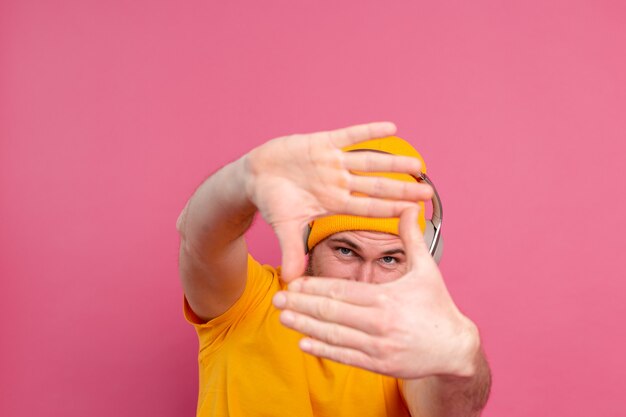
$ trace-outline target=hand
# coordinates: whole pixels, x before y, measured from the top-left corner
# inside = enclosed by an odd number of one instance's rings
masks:
[[[277,138],[253,150],[246,156],[247,178],[247,195],[274,230],[279,240],[282,253],[282,278],[287,282],[303,274],[305,267],[305,250],[303,236],[306,225],[315,218],[331,214],[347,214],[374,217],[396,217],[407,207],[416,206],[418,201],[431,198],[432,190],[428,185],[391,180],[387,178],[357,175],[352,171],[373,172],[402,172],[416,175],[420,173],[421,163],[415,158],[371,152],[342,152],[341,148],[366,140],[393,135],[397,128],[391,123],[383,122],[355,126],[333,131]]]
[[[282,310],[280,318],[284,325],[308,336],[300,341],[300,348],[307,353],[399,378],[411,379],[435,375],[472,376],[475,370],[475,358],[480,346],[476,326],[458,310],[449,294],[436,264],[430,255],[417,224],[418,209],[411,207],[403,212],[400,221],[400,233],[407,259],[408,272],[394,282],[377,285],[342,279],[314,277],[297,279],[290,284],[288,290],[275,294],[274,305]]]

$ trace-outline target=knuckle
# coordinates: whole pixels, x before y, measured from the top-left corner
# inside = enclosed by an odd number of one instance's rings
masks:
[[[299,284],[296,291],[307,294],[307,293],[311,293],[311,292],[313,288],[312,283],[308,278],[309,277],[306,277],[301,280],[293,281]]]
[[[393,353],[397,352],[396,351],[396,345],[392,340],[388,339],[384,339],[380,346],[381,350],[381,353],[383,357],[388,357],[393,356]]]
[[[400,169],[402,162],[400,158],[402,157],[395,155],[389,155],[389,164],[391,168],[389,169],[393,172],[397,172]]]
[[[402,182],[402,191],[401,189],[402,196],[404,199],[409,198],[413,199],[415,197],[412,193],[411,190],[412,190],[411,186],[414,185],[408,182]]]
[[[388,360],[383,360],[378,362],[378,366],[377,367],[380,373],[393,376],[397,375],[401,372],[402,368],[398,366],[398,364]]]
[[[317,316],[323,320],[332,319],[334,315],[335,310],[335,303],[330,299],[323,299],[318,303],[317,310]]]
[[[292,294],[286,291],[285,294],[286,300],[284,309],[293,310],[291,311],[296,311],[300,308],[299,298],[297,294]]]
[[[337,355],[337,361],[347,365],[353,365],[354,363],[354,359],[350,352],[346,351],[340,351]]]
[[[372,356],[379,358],[382,357],[385,350],[385,345],[384,341],[378,339],[371,343],[371,348]]]
[[[310,346],[309,351],[312,354],[316,356],[321,356],[322,353],[320,345],[316,340],[313,340],[309,339]]]
[[[377,313],[376,319],[372,321],[371,326],[371,330],[373,334],[382,336],[391,334],[394,329],[394,323],[396,319],[393,313],[388,310],[382,310]]]
[[[350,187],[351,176],[349,172],[344,170],[345,171],[339,171],[337,175],[337,186],[342,189],[345,190],[349,189]]]
[[[388,362],[384,361],[380,361],[376,363],[376,368],[379,373],[389,375],[391,371],[391,366]]]
[[[372,323],[372,330],[374,334],[379,335],[383,335],[387,333],[389,326],[387,322],[388,321],[382,318],[384,317],[379,317],[379,319],[378,319]]]
[[[329,294],[331,298],[336,299],[343,299],[345,294],[345,286],[343,281],[332,283],[329,290]]]
[[[382,359],[393,357],[398,350],[397,345],[394,341],[386,338],[382,338],[384,339],[379,339],[372,343],[373,350],[372,352],[375,357]]]
[[[299,314],[294,314],[293,323],[293,328],[304,333],[308,333],[310,327],[308,322],[304,316]]]
[[[315,349],[315,354],[316,356],[327,357],[328,355],[329,354],[327,349],[326,346],[320,343],[317,343],[314,345]]]
[[[340,339],[339,330],[337,326],[336,325],[332,325],[330,326],[329,326],[326,332],[325,338],[328,344],[336,345],[340,343]]]
[[[374,165],[373,158],[373,154],[370,152],[365,152],[364,157],[364,170],[368,172],[372,171]]]
[[[376,294],[375,299],[376,306],[380,307],[381,309],[385,310],[387,306],[391,303],[391,300],[389,294],[388,295],[386,291],[381,291]]]
[[[338,194],[333,202],[335,207],[340,211],[348,213],[351,212],[351,207],[355,206],[350,194],[347,190]]]
[[[422,168],[422,164],[421,161],[415,158],[411,158],[411,162],[413,163],[413,168],[415,172],[420,172]]]
[[[374,179],[374,186],[372,195],[375,196],[380,196],[384,195],[385,189],[384,183],[382,178],[379,177]]]

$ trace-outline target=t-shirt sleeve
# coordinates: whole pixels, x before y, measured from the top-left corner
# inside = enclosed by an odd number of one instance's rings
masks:
[[[271,298],[275,292],[282,288],[280,277],[280,268],[274,268],[268,265],[262,265],[248,254],[248,262],[246,286],[241,296],[229,309],[219,316],[204,322],[195,314],[184,296],[183,303],[183,310],[186,321],[194,326],[199,337],[201,351],[210,346],[219,344],[230,328],[234,326],[244,317],[256,309],[271,305]]]

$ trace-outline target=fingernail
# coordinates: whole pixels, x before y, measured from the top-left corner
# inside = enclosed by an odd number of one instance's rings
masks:
[[[309,351],[311,348],[311,341],[308,339],[304,338],[300,340],[299,345],[301,349],[305,351]]]
[[[280,321],[284,324],[289,326],[290,325],[294,322],[295,318],[293,313],[289,311],[282,311],[280,315]]]
[[[281,309],[285,307],[287,301],[286,296],[283,292],[279,292],[274,295],[273,299],[273,303],[275,307]]]

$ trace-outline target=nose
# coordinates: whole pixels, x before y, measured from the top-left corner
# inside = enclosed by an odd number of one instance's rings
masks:
[[[359,267],[358,272],[356,276],[356,280],[360,282],[371,283],[375,283],[375,276],[376,272],[375,265],[369,262],[362,262]]]

